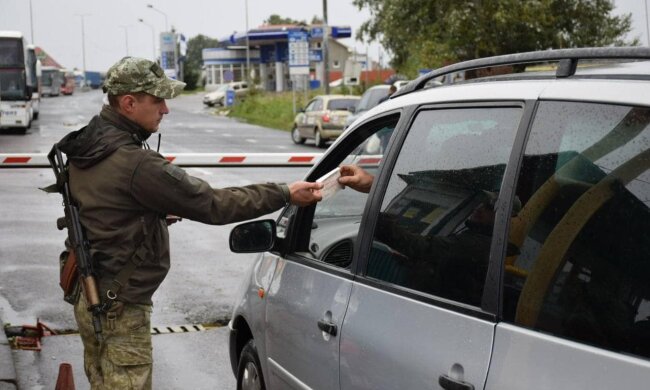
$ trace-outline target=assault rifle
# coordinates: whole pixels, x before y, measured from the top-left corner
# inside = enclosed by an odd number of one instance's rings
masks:
[[[64,163],[62,154],[56,143],[48,155],[48,159],[56,177],[56,190],[62,194],[65,217],[57,219],[57,226],[58,230],[68,229],[68,241],[71,246],[71,251],[67,261],[76,261],[82,290],[85,295],[89,310],[92,314],[92,319],[95,335],[98,341],[101,341],[102,328],[100,316],[107,308],[102,305],[99,297],[99,293],[90,255],[90,246],[79,218],[79,209],[71,195],[68,177],[68,169]]]

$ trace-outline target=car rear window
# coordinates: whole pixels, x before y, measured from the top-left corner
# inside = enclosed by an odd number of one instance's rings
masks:
[[[328,102],[328,109],[331,110],[348,110],[348,108],[352,107],[356,107],[357,102],[358,104],[358,99],[333,99]]]

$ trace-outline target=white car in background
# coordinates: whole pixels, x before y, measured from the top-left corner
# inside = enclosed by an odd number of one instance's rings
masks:
[[[212,107],[216,105],[225,106],[226,102],[226,95],[228,90],[234,90],[236,99],[240,99],[247,95],[249,90],[247,82],[229,82],[231,83],[222,84],[215,90],[211,92],[206,94],[203,98],[203,104]]]

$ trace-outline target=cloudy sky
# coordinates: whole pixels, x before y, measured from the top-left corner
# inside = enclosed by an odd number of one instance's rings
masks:
[[[82,17],[84,21],[86,70],[105,70],[113,63],[126,54],[137,56],[152,58],[153,47],[152,30],[156,38],[165,29],[165,21],[189,38],[201,34],[216,38],[223,38],[236,31],[246,31],[246,0],[35,0],[0,0],[0,30],[18,30],[24,33],[28,41],[32,41],[32,28],[34,43],[45,50],[63,66],[82,68],[83,63],[82,38]],[[314,15],[322,16],[323,0],[248,0],[248,28],[258,27],[271,13],[295,19],[310,21]],[[351,0],[328,0],[328,20],[331,25],[346,25],[352,27],[353,36],[360,25],[371,16],[367,10],[359,10],[353,6]],[[633,13],[633,37],[640,37],[642,44],[647,44],[645,5],[644,0],[615,0],[616,13]],[[342,41],[361,52],[367,51],[375,61],[379,55],[385,56],[377,44],[360,42],[350,38]],[[146,4],[152,4],[154,9],[148,8]],[[30,23],[30,2],[32,19]],[[145,23],[139,22],[140,17]]]

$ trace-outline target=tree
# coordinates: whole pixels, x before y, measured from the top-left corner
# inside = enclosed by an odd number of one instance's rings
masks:
[[[282,17],[276,14],[271,14],[269,18],[263,21],[263,24],[272,25],[306,25],[306,24],[305,20],[300,21],[289,18]]]
[[[186,59],[183,70],[184,81],[187,83],[187,89],[192,90],[196,88],[201,73],[201,69],[203,65],[202,53],[203,49],[218,47],[219,41],[200,34],[187,40],[187,50]]]
[[[631,15],[612,16],[613,4],[611,0],[384,0],[352,0],[359,9],[368,8],[373,18],[363,23],[357,34],[358,39],[378,40],[392,55],[392,66],[412,75],[420,68],[431,68],[458,61],[489,56],[555,48],[620,45],[636,45],[639,41],[626,42],[622,39],[631,29]]]

